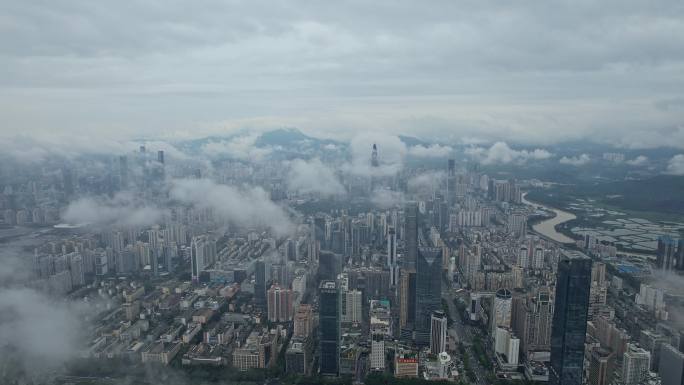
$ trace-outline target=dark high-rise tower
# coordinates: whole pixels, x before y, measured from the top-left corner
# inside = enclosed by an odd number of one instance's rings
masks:
[[[409,269],[415,269],[418,250],[418,230],[419,214],[417,202],[409,202],[405,208],[405,247],[406,249],[404,255],[403,267]]]
[[[580,253],[567,254],[558,264],[551,341],[551,356],[550,385],[582,385],[584,350],[589,304],[589,295],[591,284],[591,272],[592,260]]]
[[[255,304],[262,309],[266,307],[266,286],[265,267],[265,263],[262,261],[257,261],[255,264],[255,277],[254,296]]]
[[[336,376],[339,374],[340,324],[340,308],[338,288],[335,281],[326,280],[321,282],[319,289],[319,299],[320,303],[319,314],[320,374]]]
[[[441,305],[441,288],[442,254],[440,248],[435,248],[421,247],[418,252],[418,257],[416,269],[416,283],[415,306],[416,314],[415,318],[416,332],[415,340],[417,345],[428,345],[430,341],[430,328],[431,316],[434,311],[440,309]]]
[[[120,186],[123,190],[124,189],[128,187],[128,160],[126,156],[120,156],[119,159],[120,182]]]
[[[378,152],[376,144],[374,143],[372,147],[371,162],[371,166],[374,167],[378,167],[379,165],[378,156]]]
[[[164,152],[163,150],[159,150],[157,153],[157,159],[159,163],[163,165],[165,163],[164,160]]]
[[[668,236],[662,236],[658,238],[657,251],[657,257],[656,264],[658,268],[668,271],[673,270],[677,267],[678,263],[676,250],[677,244],[676,240]]]

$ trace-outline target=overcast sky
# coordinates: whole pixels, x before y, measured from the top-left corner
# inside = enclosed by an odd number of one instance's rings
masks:
[[[224,1],[181,2],[177,1],[5,0],[0,3],[0,133],[8,135],[83,135],[88,132],[99,137],[172,139],[228,132],[241,128],[265,129],[294,126],[313,136],[348,139],[360,132],[372,130],[454,141],[502,140],[514,143],[546,144],[565,140],[588,139],[625,146],[650,147],[684,142],[684,1],[521,1],[502,3],[498,1]]]

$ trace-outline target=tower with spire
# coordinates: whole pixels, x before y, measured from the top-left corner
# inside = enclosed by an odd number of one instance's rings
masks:
[[[377,145],[374,143],[372,147],[371,164],[372,167],[378,167],[379,165],[378,158],[378,154]]]

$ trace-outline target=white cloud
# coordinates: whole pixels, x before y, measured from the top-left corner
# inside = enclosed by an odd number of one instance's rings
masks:
[[[550,158],[552,154],[546,150],[538,148],[531,151],[525,150],[515,150],[509,147],[507,143],[503,142],[496,142],[490,148],[478,147],[470,147],[465,150],[465,153],[471,156],[483,164],[498,164],[519,163],[523,163],[529,160],[541,160]]]
[[[237,136],[228,140],[213,141],[205,144],[201,147],[202,153],[212,158],[219,157],[226,157],[234,159],[256,161],[262,160],[272,152],[272,149],[268,147],[257,147],[256,144],[260,134],[252,133],[245,135]]]
[[[448,156],[453,152],[453,148],[449,146],[444,146],[437,144],[433,144],[429,146],[418,145],[412,146],[408,149],[408,154],[416,157],[429,158],[444,158]]]
[[[96,198],[88,197],[79,199],[70,203],[63,212],[62,219],[71,224],[80,224],[101,227],[105,226],[126,227],[148,226],[159,223],[163,218],[165,211],[159,208],[145,204],[136,199],[132,194],[126,193],[120,193],[111,198],[102,197]]]
[[[558,161],[562,164],[570,165],[575,166],[581,166],[585,165],[591,161],[590,155],[586,154],[581,154],[581,155],[574,157],[570,157],[564,156]]]
[[[642,166],[648,163],[649,161],[648,157],[647,157],[643,155],[639,155],[633,159],[629,160],[626,161],[627,164],[633,166]]]
[[[440,187],[446,176],[446,173],[442,171],[427,171],[420,174],[409,179],[407,183],[407,186],[410,191],[421,193],[432,193]]]
[[[385,188],[378,188],[373,191],[371,197],[371,202],[376,206],[381,209],[385,209],[395,207],[402,204],[405,200],[404,196],[401,192],[392,190]]]
[[[401,141],[399,137],[394,135],[388,135],[378,132],[373,132],[356,135],[350,142],[351,162],[343,165],[342,169],[354,175],[367,176],[385,176],[394,175],[400,171],[403,167],[403,161],[407,151],[405,144]],[[378,151],[378,167],[371,167],[372,149],[373,144],[376,144]]]
[[[298,191],[304,193],[317,193],[323,196],[344,195],[345,191],[344,187],[336,176],[334,171],[323,163],[318,159],[312,159],[308,161],[300,159],[297,159],[291,162],[288,177],[288,188],[292,191]]]
[[[218,216],[231,223],[242,226],[258,226],[271,229],[278,235],[286,235],[291,233],[295,228],[284,209],[272,201],[266,191],[259,187],[247,186],[237,187],[219,184],[207,179],[194,180],[183,179],[171,181],[170,197],[175,200],[202,209],[210,209]]]
[[[672,157],[668,162],[666,170],[666,173],[676,175],[684,175],[684,154],[679,154]]]

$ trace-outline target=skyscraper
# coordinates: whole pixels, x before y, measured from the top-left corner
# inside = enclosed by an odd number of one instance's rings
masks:
[[[387,262],[388,268],[390,272],[390,285],[395,288],[398,284],[399,276],[399,272],[397,262],[397,249],[396,232],[394,228],[390,227],[388,231],[387,238]]]
[[[442,261],[440,248],[433,248],[423,247],[418,250],[418,256],[416,272],[416,283],[415,306],[416,310],[415,323],[416,333],[415,340],[416,344],[425,346],[429,344],[430,322],[433,311],[440,309],[441,303],[441,283]]]
[[[266,288],[265,267],[265,263],[262,261],[255,261],[255,271],[254,273],[255,277],[254,294],[255,305],[263,309],[266,307]]]
[[[267,296],[268,300],[268,318],[270,322],[287,322],[292,320],[293,307],[293,295],[291,290],[281,287],[275,283],[268,291]]]
[[[509,328],[511,325],[512,297],[511,291],[507,289],[500,289],[495,294],[493,302],[491,320],[491,326],[492,328],[491,335],[496,337],[496,331],[497,327],[502,327]]]
[[[607,385],[611,383],[615,362],[615,355],[608,349],[600,347],[595,347],[591,352],[589,364],[589,372],[588,385]]]
[[[416,263],[418,252],[418,225],[419,219],[418,204],[415,202],[409,202],[405,208],[405,249],[403,267],[409,269],[416,268]]]
[[[319,299],[320,303],[319,312],[319,330],[320,374],[324,375],[335,376],[339,375],[340,339],[340,309],[338,289],[335,281],[328,280],[320,282],[319,291]]]
[[[673,238],[669,236],[662,236],[658,238],[657,249],[657,253],[656,266],[661,269],[668,271],[675,269],[678,265],[676,249],[677,245],[677,241]]]
[[[658,371],[661,377],[662,385],[684,385],[684,352],[680,352],[674,347],[668,344],[663,344],[661,350],[659,367]]]
[[[216,260],[217,251],[216,250],[216,243],[217,242],[205,235],[193,237],[191,244],[191,277],[193,282],[198,282],[200,274],[204,271],[206,267],[211,266]]]
[[[412,330],[415,323],[415,296],[416,274],[415,270],[407,269],[402,269],[400,276],[400,287],[399,291],[400,311],[399,325],[401,330]]]
[[[650,353],[634,344],[629,343],[623,357],[623,362],[622,379],[625,385],[637,385],[642,383],[642,381],[648,378],[650,365]]]
[[[443,311],[434,311],[431,317],[430,349],[431,354],[438,354],[446,351],[447,318]]]
[[[558,264],[551,342],[551,360],[549,381],[551,385],[581,385],[583,374],[584,348],[587,323],[591,277],[592,260],[580,253],[567,254]]]

